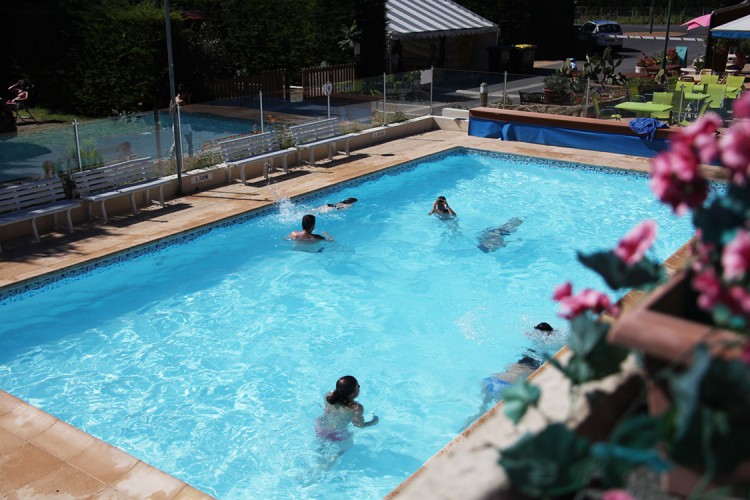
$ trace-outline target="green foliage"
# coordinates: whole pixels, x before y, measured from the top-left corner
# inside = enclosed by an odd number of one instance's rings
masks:
[[[586,56],[586,60],[584,64],[584,74],[585,78],[589,78],[597,83],[608,85],[621,85],[625,83],[627,78],[617,70],[622,63],[623,59],[614,57],[611,48],[607,47],[602,54],[590,54]]]
[[[595,467],[591,454],[591,447],[589,441],[570,430],[563,424],[551,424],[538,434],[527,434],[511,447],[503,450],[498,463],[502,466],[515,487],[526,495],[536,498],[547,498],[575,492],[588,484],[590,475]]]
[[[609,287],[613,290],[648,287],[654,283],[659,282],[663,276],[663,272],[659,264],[651,259],[645,258],[633,265],[626,265],[612,250],[595,252],[590,254],[577,253],[578,259],[582,264],[602,276]]]
[[[541,390],[523,379],[518,379],[513,385],[509,387],[503,392],[504,410],[505,415],[516,424],[525,414],[529,408],[537,406],[541,395]]]

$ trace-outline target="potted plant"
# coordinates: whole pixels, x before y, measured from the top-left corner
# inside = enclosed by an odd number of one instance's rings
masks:
[[[638,74],[647,74],[647,68],[655,66],[659,63],[655,57],[646,55],[645,53],[641,53],[640,58],[636,61],[635,72]]]
[[[555,71],[555,72],[545,77],[543,81],[544,84],[543,91],[547,97],[547,102],[559,102],[565,99],[569,90],[570,90],[571,79],[560,71]]]
[[[570,282],[560,286],[553,292],[572,328],[568,344],[572,355],[566,364],[550,360],[572,383],[571,395],[580,396],[583,385],[618,373],[623,360],[631,354],[644,353],[645,378],[650,412],[627,412],[605,439],[591,439],[560,423],[549,424],[537,434],[527,434],[501,453],[499,461],[515,488],[531,496],[544,497],[573,493],[590,485],[594,478],[606,489],[621,489],[629,472],[642,465],[667,475],[666,485],[673,493],[700,495],[710,488],[721,487],[720,494],[747,497],[750,492],[750,287],[750,148],[750,127],[742,120],[717,138],[722,119],[710,113],[672,139],[671,149],[653,159],[651,186],[656,196],[681,216],[691,210],[696,232],[686,267],[669,279],[661,266],[646,255],[657,235],[654,221],[643,221],[627,234],[613,250],[578,255],[581,264],[599,273],[611,289],[642,289],[651,295],[620,318],[620,307],[600,291],[584,290],[575,295]],[[506,415],[516,422],[540,401],[540,390],[527,381],[519,381],[504,392]],[[728,187],[712,191],[699,166],[719,160],[731,179]],[[738,119],[750,118],[750,95],[735,101],[734,112]],[[613,326],[598,317],[604,313],[617,320]]]

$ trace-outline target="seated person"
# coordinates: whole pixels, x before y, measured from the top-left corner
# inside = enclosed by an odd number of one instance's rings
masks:
[[[313,232],[315,228],[316,220],[315,216],[311,214],[303,215],[302,222],[302,231],[294,231],[289,234],[288,238],[292,240],[314,242],[320,240],[327,240],[332,241],[333,239],[324,231],[322,235],[314,234]]]
[[[456,214],[450,206],[444,196],[439,196],[434,203],[432,208],[428,215],[434,214],[442,219],[446,219],[451,218],[456,216]]]
[[[351,197],[345,200],[335,203],[331,203],[319,206],[315,210],[320,213],[323,212],[327,212],[333,210],[341,210],[346,209],[351,207],[353,203],[357,202],[359,199]]]
[[[16,110],[18,110],[21,102],[28,99],[28,88],[27,84],[25,80],[21,79],[16,83],[8,88],[16,93],[16,95],[14,98],[6,102],[9,104]]]

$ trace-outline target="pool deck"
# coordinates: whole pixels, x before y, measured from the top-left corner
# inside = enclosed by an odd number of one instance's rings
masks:
[[[155,207],[143,209],[138,216],[113,214],[108,224],[86,222],[77,224],[73,236],[58,232],[43,234],[41,243],[33,243],[29,237],[3,242],[3,251],[0,255],[0,287],[31,281],[47,274],[83,264],[273,204],[277,200],[312,192],[411,160],[459,146],[643,171],[649,171],[649,160],[644,158],[470,137],[463,132],[447,130],[435,130],[429,132],[353,151],[350,158],[321,162],[315,167],[293,167],[288,174],[274,177],[270,185],[261,179],[248,185],[234,184],[195,193],[168,201],[165,208]],[[0,497],[5,498],[25,498],[47,496],[74,498],[141,498],[186,499],[210,497],[177,479],[105,443],[0,390]],[[492,430],[491,422],[500,412],[491,412],[477,422]],[[481,431],[472,426],[474,434]]]

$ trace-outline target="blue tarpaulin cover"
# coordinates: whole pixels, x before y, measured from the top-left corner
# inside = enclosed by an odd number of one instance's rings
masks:
[[[644,137],[555,127],[474,117],[470,117],[469,124],[469,135],[478,137],[497,138],[508,141],[517,141],[547,145],[558,146],[647,157],[653,157],[667,149],[668,144],[666,140],[657,138],[649,141]]]

